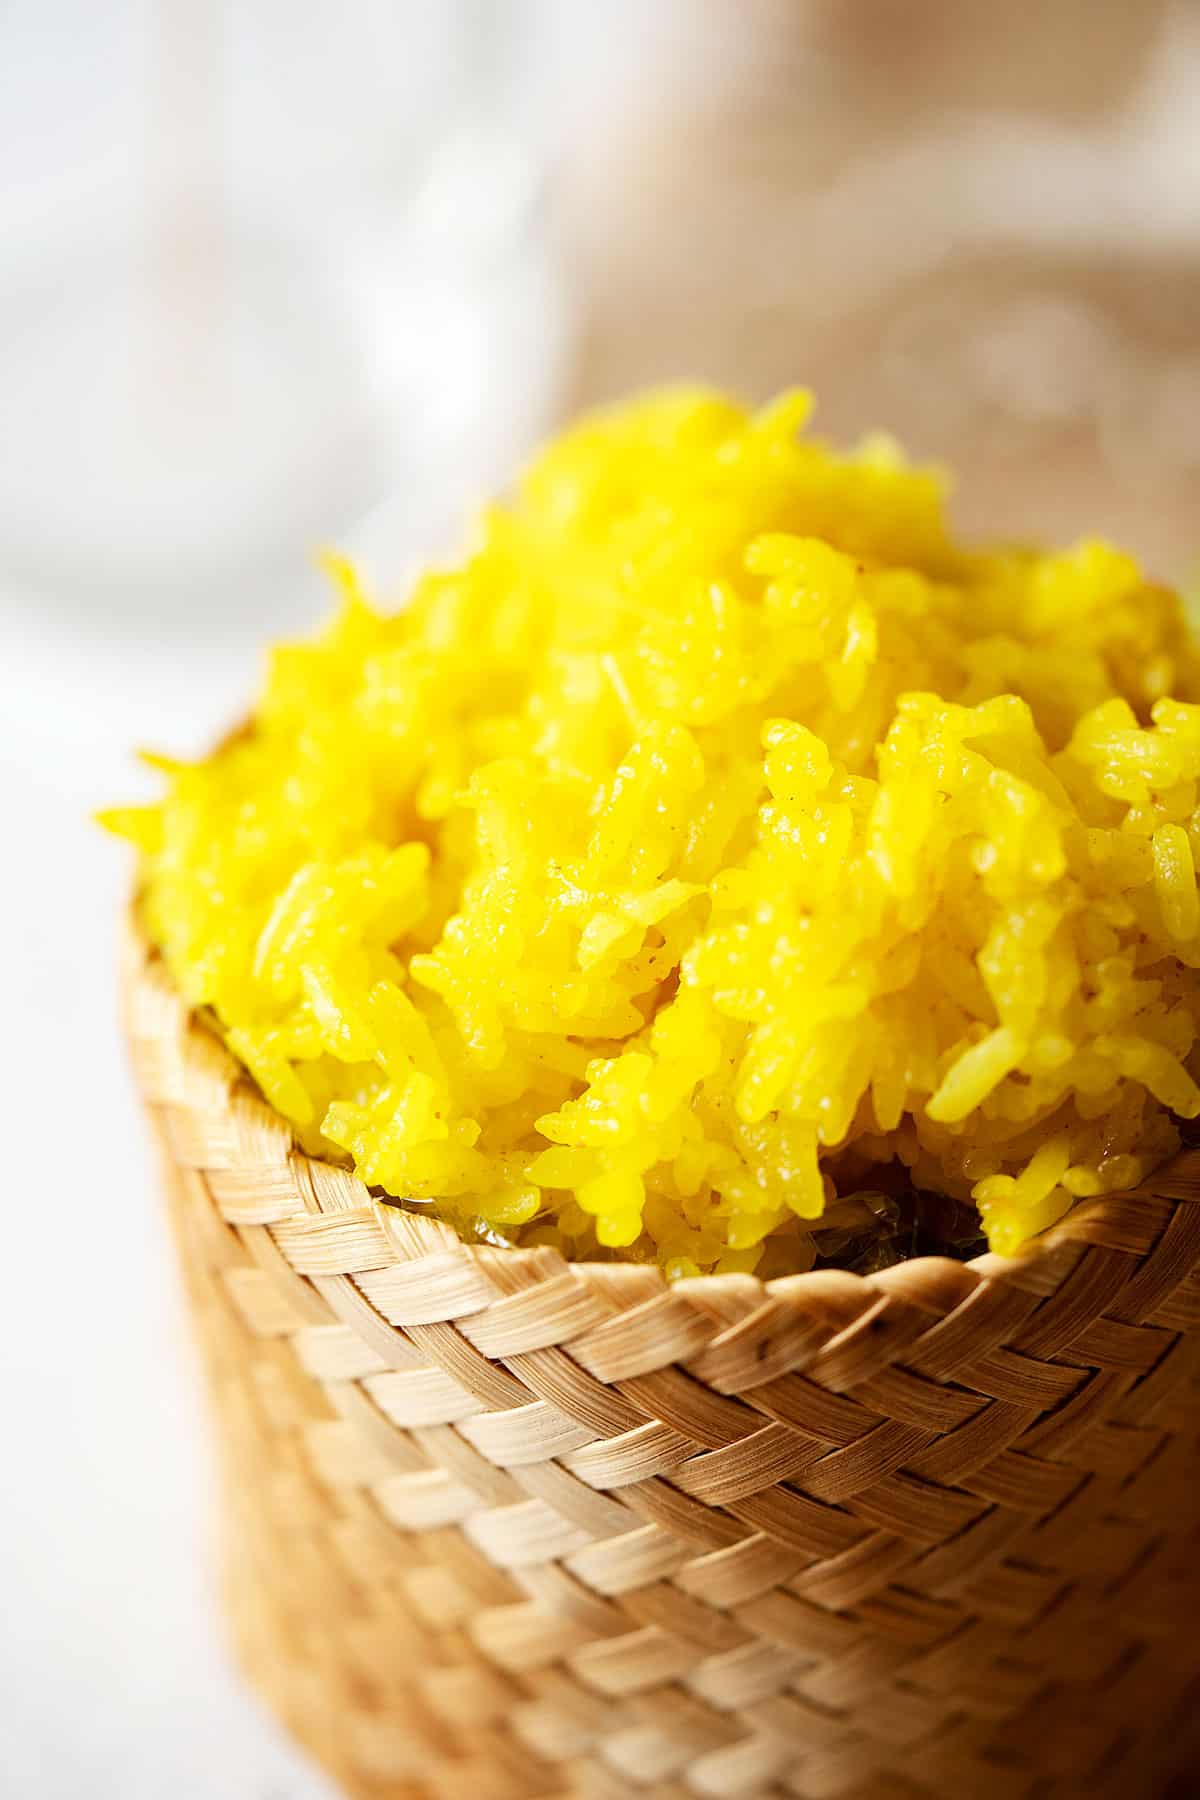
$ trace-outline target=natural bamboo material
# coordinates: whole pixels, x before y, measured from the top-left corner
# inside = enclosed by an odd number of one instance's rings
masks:
[[[139,1081],[163,1145],[182,1262],[207,1366],[228,1495],[228,1604],[247,1674],[350,1794],[366,1800],[789,1796],[809,1800],[1061,1800],[1077,1794],[1156,1795],[1189,1760],[1200,1669],[1195,1622],[1200,1605],[1200,1152],[1188,1151],[1136,1193],[1087,1203],[1019,1260],[918,1260],[869,1278],[826,1271],[769,1283],[733,1276],[666,1285],[656,1271],[631,1265],[567,1265],[556,1253],[467,1247],[437,1222],[376,1200],[349,1172],[306,1158],[211,1034],[190,1015],[134,931],[126,960],[125,1011]]]

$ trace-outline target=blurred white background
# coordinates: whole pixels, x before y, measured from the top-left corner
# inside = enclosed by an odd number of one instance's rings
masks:
[[[2,1233],[7,1281],[0,1335],[0,1790],[32,1800],[315,1800],[326,1790],[236,1684],[210,1610],[206,1451],[165,1234],[115,1025],[113,949],[129,868],[87,814],[140,791],[132,745],[196,752],[240,712],[264,638],[307,626],[323,602],[308,554],[319,541],[353,542],[397,601],[412,561],[455,539],[465,514],[563,410],[651,379],[708,376],[758,393],[799,378],[818,388],[823,425],[843,437],[880,423],[962,470],[961,516],[1006,531],[1114,531],[1168,575],[1189,580],[1200,552],[1200,11],[1187,0],[1057,0],[1015,11],[964,0],[356,0],[5,0],[0,22],[0,799],[6,834],[0,913],[6,977],[0,1067],[8,1103]]]

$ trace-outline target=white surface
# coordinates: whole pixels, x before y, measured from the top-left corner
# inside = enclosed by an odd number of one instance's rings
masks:
[[[60,757],[25,729],[17,741],[0,725],[0,800],[7,844],[0,900],[4,971],[0,1069],[7,1101],[3,1188],[3,1317],[0,1326],[0,1595],[0,1792],[33,1800],[320,1800],[330,1792],[244,1692],[225,1658],[215,1621],[208,1539],[209,1470],[198,1420],[199,1400],[161,1209],[115,1023],[114,926],[128,875],[126,856],[88,824],[88,809],[129,789],[128,761],[96,744]]]

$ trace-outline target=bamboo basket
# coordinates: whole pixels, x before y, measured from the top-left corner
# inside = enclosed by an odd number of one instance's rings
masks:
[[[366,1800],[535,1800],[789,1796],[804,1800],[1043,1800],[1077,1794],[1159,1795],[1195,1753],[1200,1488],[1200,1152],[1188,1151],[1138,1192],[1085,1204],[1020,1259],[918,1260],[869,1278],[821,1272],[773,1282],[713,1277],[672,1286],[642,1266],[568,1265],[554,1252],[472,1248],[427,1218],[378,1201],[347,1171],[306,1158],[132,932],[125,964],[125,1012],[138,1078],[162,1145],[181,1257],[209,1380],[226,1491],[228,1609],[247,1676],[348,1793]]]

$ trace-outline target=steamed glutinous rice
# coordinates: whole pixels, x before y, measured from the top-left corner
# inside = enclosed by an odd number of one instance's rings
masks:
[[[1200,665],[1177,599],[1103,543],[1052,554],[966,552],[946,534],[938,481],[877,440],[847,459],[799,436],[809,402],[793,394],[754,414],[707,391],[658,394],[584,421],[542,453],[459,566],[424,577],[401,613],[378,613],[341,564],[342,608],[316,642],[276,649],[250,726],[197,766],[167,765],[163,801],[109,816],[141,848],[143,920],[174,977],[312,1151],[350,1161],[366,1182],[486,1237],[660,1261],[670,1273],[803,1269],[852,1196],[907,1186],[975,1200],[992,1247],[1008,1253],[1082,1197],[1133,1183],[1177,1146],[1174,1116],[1198,1113]]]

